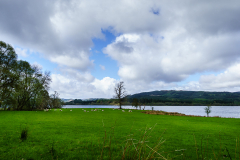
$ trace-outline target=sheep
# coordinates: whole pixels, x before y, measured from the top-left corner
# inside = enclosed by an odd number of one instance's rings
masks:
[[[70,111],[72,111],[71,109]]]
[[[132,112],[132,110],[127,111],[130,112]]]
[[[122,112],[125,112],[125,110],[122,110]]]

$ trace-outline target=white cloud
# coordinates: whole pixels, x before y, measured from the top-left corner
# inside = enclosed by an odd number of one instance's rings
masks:
[[[133,42],[130,42],[127,37],[121,36],[115,39],[117,40],[110,44],[104,49],[104,53],[108,55],[119,62],[120,68],[118,73],[120,77],[126,80],[131,80],[135,81],[141,79],[150,82],[154,81],[179,82],[186,78],[191,74],[208,71],[219,71],[235,63],[240,57],[238,53],[238,44],[240,44],[240,33],[235,35],[229,34],[223,35],[220,37],[216,36],[198,39],[197,37],[193,37],[183,28],[176,29],[169,32],[164,32],[164,40],[159,35],[157,39],[148,34],[139,34],[138,39]]]
[[[28,52],[27,54],[28,50],[27,49],[23,49],[21,48],[15,47],[15,51],[18,56],[27,57],[28,56]]]
[[[43,67],[42,65],[37,62],[35,62],[30,65],[35,65],[36,66],[40,69],[44,68]]]
[[[80,1],[76,0],[50,2],[46,0],[36,1],[28,1],[24,0],[18,1],[9,0],[7,1],[0,1],[0,33],[2,40],[21,48],[16,48],[17,53],[22,56],[27,56],[27,50],[20,49],[27,48],[32,51],[42,54],[48,59],[62,67],[63,75],[53,74],[53,88],[58,89],[57,84],[63,85],[62,91],[66,95],[77,93],[82,94],[76,89],[81,89],[87,93],[91,97],[91,93],[98,85],[96,84],[107,82],[105,78],[98,81],[91,75],[90,71],[95,62],[89,59],[90,53],[89,48],[93,47],[92,38],[96,38],[105,39],[102,31],[107,29],[116,35],[118,35],[115,41],[108,45],[103,51],[119,63],[119,69],[118,73],[122,80],[124,80],[130,91],[142,91],[149,88],[160,88],[177,87],[175,82],[179,82],[196,73],[204,73],[208,71],[216,72],[215,71],[225,70],[229,72],[219,76],[209,75],[201,77],[199,82],[191,82],[186,87],[193,88],[214,89],[224,88],[224,86],[233,87],[239,86],[237,82],[233,81],[234,77],[231,73],[231,80],[227,79],[232,71],[231,67],[239,61],[240,27],[239,14],[240,16],[240,0],[234,0],[228,3],[224,0],[200,1],[193,2],[188,0],[176,1],[158,0],[148,1],[144,0],[120,1],[105,0],[101,1],[87,0]],[[100,88],[99,95],[108,95]],[[220,79],[224,79],[226,83],[220,84]],[[72,91],[68,91],[70,87],[75,87]],[[210,83],[212,79],[215,83]]]
[[[101,65],[99,65],[102,70],[105,70],[105,66]]]
[[[53,62],[55,62],[62,66],[67,66],[75,69],[79,69],[85,71],[89,69],[91,67],[93,67],[93,60],[91,61],[89,60],[87,55],[83,53],[80,53],[77,55],[72,54],[71,56],[67,55],[62,55],[54,57],[55,56],[51,56],[50,60]]]
[[[240,76],[240,72],[239,74],[240,67],[240,63],[238,63],[228,68],[224,72],[217,75],[212,75],[214,74],[208,75],[204,75],[200,77],[200,81],[199,82],[201,86],[202,89],[207,90],[212,90],[229,91],[239,91],[240,87],[240,80],[239,82]]]
[[[172,88],[173,90],[177,90],[192,91],[204,91],[203,88],[202,89],[198,81],[191,81],[186,84],[180,85],[177,86]]]
[[[59,74],[52,74],[51,92],[56,91],[61,94],[60,97],[67,98],[76,98],[80,99],[89,98],[113,98],[114,93],[114,87],[117,81],[115,79],[108,77],[106,77],[100,80],[99,79],[95,79],[90,83],[85,81],[81,81],[67,76],[63,76]]]

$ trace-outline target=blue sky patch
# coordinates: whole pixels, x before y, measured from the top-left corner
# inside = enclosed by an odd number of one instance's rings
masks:
[[[116,36],[108,30],[102,30],[102,32],[105,36],[105,39],[100,39],[96,38],[92,39],[94,45],[91,49],[91,55],[90,59],[93,60],[94,60],[94,64],[95,66],[93,70],[91,72],[92,75],[98,79],[101,79],[105,77],[110,77],[116,79],[120,79],[120,78],[117,73],[118,73],[119,67],[118,69],[117,61],[116,61],[112,59],[107,55],[102,52],[103,48],[107,47],[107,45],[113,42],[116,38]],[[100,65],[105,67],[105,70],[102,70],[102,67],[101,69]]]

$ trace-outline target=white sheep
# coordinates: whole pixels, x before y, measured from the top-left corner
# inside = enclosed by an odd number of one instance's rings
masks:
[[[132,110],[127,111],[130,112],[132,112]]]
[[[71,109],[70,111],[72,111]]]
[[[102,111],[104,111],[103,109]]]
[[[125,110],[122,110],[122,112],[125,112]]]

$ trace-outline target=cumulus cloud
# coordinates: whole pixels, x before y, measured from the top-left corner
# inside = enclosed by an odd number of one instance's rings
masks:
[[[89,48],[93,45],[92,38],[105,38],[101,31],[110,27],[112,27],[114,32],[120,33],[130,30],[146,30],[153,28],[147,22],[156,20],[153,14],[149,13],[149,9],[152,5],[152,3],[145,4],[139,1],[132,3],[125,1],[120,1],[117,3],[108,0],[100,2],[92,1],[81,1],[73,0],[67,1],[58,0],[53,3],[45,0],[39,1],[38,2],[25,0],[17,1],[10,0],[8,1],[0,1],[0,33],[3,39],[11,43],[20,45],[25,48],[29,48],[39,52],[52,61],[57,63],[63,65],[80,69],[84,72],[88,67],[92,67],[93,62],[89,60]],[[73,63],[69,63],[74,57],[75,59]],[[138,16],[130,16],[128,15],[140,15]]]
[[[210,75],[204,75],[200,77],[200,81],[199,82],[202,88],[202,89],[207,90],[221,90],[221,91],[225,90],[238,91],[240,87],[240,80],[239,82],[240,76],[240,72],[239,74],[240,67],[240,63],[238,63],[236,64],[231,66],[224,71],[224,72],[217,75],[212,74]]]
[[[86,72],[82,72],[78,70],[70,68],[71,67],[63,67],[65,68],[60,68],[61,76],[65,76],[68,79],[74,80],[85,83],[90,83],[94,81],[94,77],[90,74],[92,73]]]
[[[63,72],[67,76],[53,74],[53,88],[59,89],[57,84],[69,87],[78,86],[90,94],[97,86],[97,80],[91,74],[91,70],[94,66],[94,61],[89,59],[90,53],[89,49],[94,45],[91,39],[96,38],[104,39],[105,36],[101,30],[108,30],[117,36],[115,41],[110,44],[104,49],[104,53],[108,55],[119,63],[119,68],[118,74],[122,80],[126,81],[126,85],[132,86],[136,85],[139,91],[145,88],[158,87],[156,88],[174,87],[176,82],[180,82],[195,73],[203,73],[209,71],[215,72],[216,71],[225,70],[229,72],[219,76],[207,75],[200,78],[199,85],[208,88],[224,88],[224,86],[232,87],[227,83],[216,86],[221,79],[228,80],[224,75],[228,75],[232,71],[231,67],[239,61],[240,27],[239,15],[240,13],[240,0],[235,0],[227,2],[224,0],[202,1],[193,2],[188,0],[176,1],[158,0],[148,1],[144,0],[122,1],[102,0],[104,1],[85,0],[81,1],[75,0],[71,0],[67,1],[59,0],[52,2],[45,0],[38,1],[20,0],[18,1],[12,0],[0,1],[0,31],[1,39],[8,43],[40,53],[46,58],[62,67]],[[27,56],[27,52],[21,49],[17,49],[17,53],[22,56]],[[72,94],[75,92],[64,90],[64,94]],[[211,78],[217,83],[209,83]],[[192,83],[197,89],[198,83]],[[102,81],[107,82],[106,78],[98,81]],[[232,84],[238,85],[229,79]],[[100,88],[101,93],[106,94]]]
[[[71,78],[67,76],[64,76],[60,74],[52,74],[51,92],[56,91],[60,92],[61,93],[60,97],[69,98],[82,98],[80,99],[89,98],[113,98],[114,94],[114,87],[117,81],[117,80],[114,79],[109,77],[106,77],[100,80],[95,78],[91,83],[77,80],[78,79]]]
[[[230,66],[236,62],[240,57],[238,49],[238,44],[240,44],[240,32],[233,35],[232,33],[222,35],[221,37],[215,36],[203,38],[192,37],[185,28],[177,28],[170,32],[164,32],[164,39],[160,35],[155,37],[154,37],[149,34],[139,34],[137,40],[132,41],[127,37],[136,37],[135,33],[131,36],[127,35],[122,35],[116,38],[116,41],[110,44],[104,49],[104,53],[108,55],[119,62],[120,68],[118,73],[123,79],[135,81],[141,79],[150,82],[156,81],[173,82],[179,82],[193,74],[208,71],[218,71]],[[131,52],[128,50],[125,48],[131,48]]]

